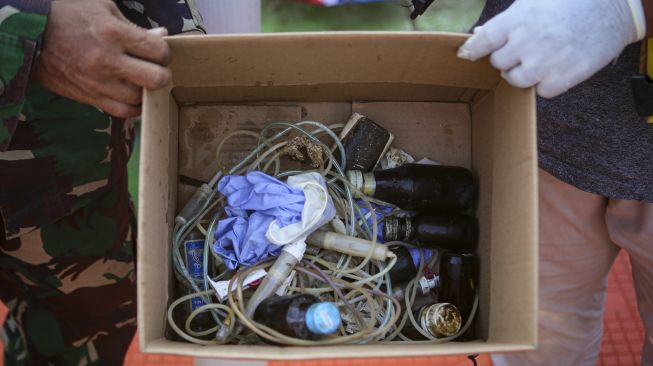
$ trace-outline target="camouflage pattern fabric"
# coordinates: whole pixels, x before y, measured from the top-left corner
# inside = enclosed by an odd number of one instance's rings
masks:
[[[0,5],[0,53],[0,152],[6,151],[13,133],[17,126],[32,65],[38,48],[38,44],[47,21],[46,13],[49,9],[49,0],[27,2],[10,0],[11,1],[1,0]]]
[[[116,184],[97,199],[62,219],[0,244],[0,298],[10,309],[0,335],[5,347],[5,365],[121,365],[136,328],[136,296],[134,254],[134,217],[130,208],[130,201],[126,181]]]
[[[127,164],[133,145],[133,127],[131,122],[106,115],[96,108],[53,94],[30,79],[30,73],[47,20],[49,0],[0,0],[0,299],[10,310],[2,332],[2,340],[5,346],[5,365],[120,365],[135,330],[134,217],[127,188]],[[166,26],[171,34],[202,29],[199,15],[190,0],[139,0],[116,2],[126,17],[142,27]]]
[[[73,212],[110,187],[113,182],[127,171],[123,160],[113,161],[112,152],[130,139],[131,126],[123,121],[105,115],[93,107],[80,104],[55,95],[29,80],[29,74],[41,34],[46,24],[47,0],[0,0],[0,83],[5,85],[3,94],[0,90],[0,214],[4,222],[4,238],[10,239],[36,229],[42,223],[54,221]],[[202,29],[199,14],[188,0],[127,0],[116,3],[129,19],[142,27],[166,26],[171,34]]]
[[[134,23],[144,28],[153,28],[161,26],[168,28],[170,34],[176,34],[190,31],[203,30],[203,21],[199,12],[195,4],[195,0],[185,0],[176,2],[172,1],[150,0],[123,0],[116,2],[124,15]]]

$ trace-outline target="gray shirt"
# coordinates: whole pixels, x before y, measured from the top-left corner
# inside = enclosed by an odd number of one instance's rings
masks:
[[[550,99],[538,98],[538,146],[540,167],[558,178],[585,191],[608,197],[653,202],[653,124],[648,124],[636,114],[630,84],[630,77],[638,72],[640,51],[639,44],[633,44],[626,48],[616,62],[609,65],[589,79],[560,96]],[[514,0],[487,0],[479,21],[480,25],[508,7]]]

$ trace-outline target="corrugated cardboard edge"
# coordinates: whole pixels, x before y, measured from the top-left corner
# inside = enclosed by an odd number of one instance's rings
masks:
[[[148,353],[156,353],[182,355],[192,354],[196,357],[208,357],[225,359],[256,360],[295,360],[356,358],[385,357],[431,356],[454,355],[461,355],[473,353],[528,351],[535,348],[529,344],[518,345],[511,343],[496,343],[488,344],[475,342],[469,343],[448,343],[446,347],[440,347],[436,344],[427,347],[423,345],[405,344],[389,346],[391,344],[337,346],[337,352],[331,347],[276,347],[259,345],[255,346],[220,346],[220,353],[215,352],[215,348],[183,343],[174,343],[174,347],[170,347],[173,343],[165,340],[156,340],[142,350]]]
[[[403,83],[417,85],[440,85],[450,87],[491,89],[497,85],[500,79],[499,73],[494,70],[486,58],[473,63],[456,57],[456,50],[469,36],[464,34],[432,32],[319,32],[315,33],[290,33],[173,37],[167,39],[175,53],[171,63],[172,70],[192,70],[192,72],[172,73],[175,87],[230,86],[274,86],[363,83],[377,83],[381,80],[394,83]],[[265,55],[265,63],[251,53],[254,48],[259,55]],[[198,48],[202,49],[204,54],[200,56],[195,53]],[[324,69],[323,64],[338,66]],[[220,73],[216,72],[216,63],[220,68]],[[274,65],[285,65],[281,69]]]
[[[176,201],[176,174],[170,174],[171,169],[176,172],[177,126],[175,113],[178,113],[178,109],[171,95],[171,87],[156,91],[148,91],[144,93],[143,106],[143,116],[150,116],[149,121],[144,118],[141,134],[141,147],[139,173],[139,189],[137,263],[137,320],[141,348],[147,343],[147,339],[156,339],[153,335],[147,333],[150,329],[144,325],[145,312],[151,313],[162,307],[158,306],[149,307],[149,292],[167,292],[168,268],[163,266],[163,276],[157,277],[148,277],[151,273],[147,267],[153,267],[161,268],[160,264],[148,261],[147,250],[161,250],[169,252],[171,233],[168,228],[162,229],[148,224],[152,222],[166,222],[171,226],[174,219],[174,207],[169,206]],[[147,123],[156,123],[171,117],[175,118],[175,123],[161,124],[153,128],[148,128]],[[159,247],[149,248],[142,244],[147,236],[147,242],[156,243]],[[162,188],[157,190],[147,186],[155,181]],[[160,164],[147,165],[151,160],[164,162]],[[157,191],[167,192],[167,195],[157,196]],[[164,322],[164,313],[156,314]],[[175,155],[175,160],[169,157]]]
[[[522,303],[506,302],[500,306],[493,302],[490,308],[490,319],[498,319],[497,315],[502,312],[511,314],[503,324],[494,324],[489,328],[497,330],[489,336],[497,342],[504,341],[498,332],[529,321],[533,321],[530,333],[521,334],[523,341],[535,347],[537,340],[539,258],[538,207],[539,203],[537,153],[537,123],[519,123],[525,120],[537,122],[535,89],[516,89],[502,79],[495,91],[494,118],[495,122],[493,170],[509,171],[517,167],[521,168],[533,160],[537,163],[530,166],[526,176],[511,176],[512,183],[517,185],[521,189],[509,191],[501,182],[507,178],[496,174],[493,176],[492,241],[514,241],[514,238],[524,238],[536,244],[518,256],[504,246],[492,247],[492,258],[495,263],[492,267],[492,280],[496,283],[508,281],[522,291],[528,290],[527,302]],[[504,206],[509,200],[496,201],[497,196],[509,197],[515,202],[527,202],[528,204],[516,205],[509,211]],[[522,225],[511,225],[510,217],[517,217],[522,220]],[[529,144],[514,144],[524,137],[530,140]],[[501,121],[512,121],[508,128],[502,128]],[[524,102],[519,104],[507,102],[516,99]],[[504,224],[497,225],[498,220]],[[512,246],[521,244],[517,242]]]

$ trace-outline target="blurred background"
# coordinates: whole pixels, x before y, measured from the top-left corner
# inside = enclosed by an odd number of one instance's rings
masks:
[[[484,0],[439,0],[434,2],[425,13],[412,22],[409,17],[410,12],[408,8],[402,6],[400,0],[394,1],[354,4],[329,7],[313,6],[301,1],[277,0],[262,0],[262,32],[279,32],[343,30],[390,31],[439,31],[466,32],[478,18],[484,4]]]

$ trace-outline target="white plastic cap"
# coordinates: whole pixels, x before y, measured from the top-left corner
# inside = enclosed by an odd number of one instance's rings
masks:
[[[362,191],[364,184],[363,174],[361,171],[357,170],[349,170],[351,171],[347,171],[347,178],[352,185],[357,189]]]

